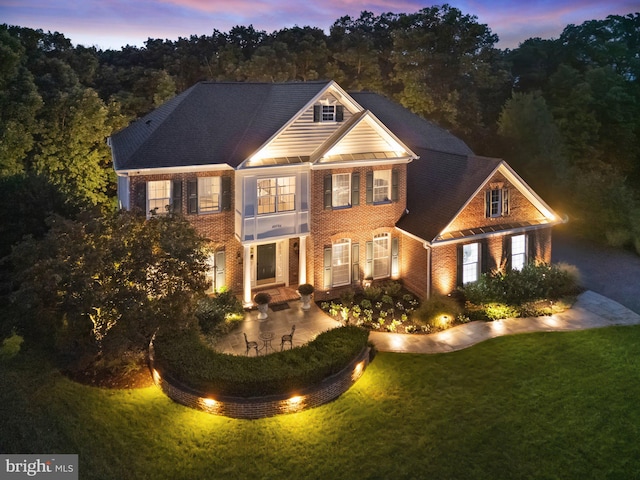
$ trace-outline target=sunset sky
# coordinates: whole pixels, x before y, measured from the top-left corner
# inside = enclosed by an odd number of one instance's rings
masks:
[[[364,9],[378,15],[384,12],[412,13],[435,3],[412,0],[324,0],[315,2],[284,0],[237,0],[231,1],[209,0],[0,0],[0,23],[62,33],[76,45],[95,46],[102,49],[119,49],[126,45],[143,46],[147,38],[175,40],[193,35],[210,35],[214,29],[227,33],[235,25],[250,26],[268,33],[297,25],[317,27],[328,33],[330,27],[338,18],[347,15],[357,18]],[[639,0],[452,0],[435,4],[447,3],[461,10],[464,14],[475,15],[480,23],[487,24],[500,39],[499,48],[516,48],[520,42],[532,37],[556,38],[567,24],[579,24],[587,20],[602,19],[609,15],[623,15],[640,11]]]

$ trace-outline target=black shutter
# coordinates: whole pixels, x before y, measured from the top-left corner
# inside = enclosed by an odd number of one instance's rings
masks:
[[[502,260],[505,266],[505,273],[511,271],[512,267],[512,236],[504,236],[503,239],[503,249]]]
[[[336,108],[336,122],[342,122],[344,118],[344,108],[342,105],[338,105],[334,108]]]
[[[228,176],[221,176],[221,211],[229,211],[231,208],[231,178]]]
[[[461,244],[457,246],[457,272],[456,283],[458,287],[462,287],[463,285],[463,244],[462,246]]]
[[[360,195],[359,191],[360,187],[360,176],[359,172],[353,172],[351,178],[351,206],[358,206],[359,204]]]
[[[480,258],[481,262],[480,269],[480,273],[488,273],[492,269],[493,265],[490,264],[491,260],[489,253],[488,244],[487,239],[483,239],[478,245],[480,252]]]
[[[187,213],[191,214],[195,214],[198,212],[198,208],[197,179],[196,178],[192,179],[187,179]]]
[[[486,206],[485,209],[485,216],[488,218],[492,217],[491,216],[491,190],[487,190],[485,193]]]
[[[147,214],[147,182],[139,182],[134,185],[134,189],[133,196],[134,194],[133,202],[133,206],[146,214]]]
[[[332,174],[325,174],[324,179],[324,209],[332,209]]]
[[[398,201],[399,197],[399,186],[398,188],[399,180],[399,173],[397,169],[393,169],[392,172],[391,198],[391,200],[394,202]]]
[[[182,180],[174,180],[172,188],[172,204],[171,209],[173,212],[180,213],[182,212]]]
[[[537,254],[536,235],[535,231],[528,234],[527,239],[527,243],[528,263],[534,265],[536,264]]]
[[[373,202],[373,171],[367,171],[366,176],[366,203],[368,204],[372,204]]]
[[[315,122],[319,122],[321,121],[322,111],[322,106],[320,105],[314,105],[313,121]]]

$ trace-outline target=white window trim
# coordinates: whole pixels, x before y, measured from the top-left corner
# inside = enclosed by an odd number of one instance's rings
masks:
[[[257,187],[256,210],[258,215],[266,215],[287,212],[291,212],[296,210],[296,192],[297,184],[296,176],[284,176],[280,177],[275,177],[261,178],[257,180]],[[276,194],[260,196],[260,182],[264,181],[275,182],[274,186],[269,185],[269,190],[274,189]],[[273,198],[273,210],[260,212],[260,200],[264,198]],[[282,202],[281,197],[293,195],[292,208],[283,209],[282,206],[288,203]],[[292,186],[293,190],[293,193],[282,193],[281,188]],[[284,180],[289,180],[290,184],[284,185]]]
[[[391,202],[391,192],[392,174],[392,170],[389,169],[385,170],[373,170],[373,192],[372,194],[373,204],[380,204],[387,203]],[[382,186],[376,186],[376,180],[386,180],[386,187]],[[383,194],[384,198],[382,199],[377,199],[377,192],[379,197],[383,190],[387,192]]]
[[[221,176],[209,176],[207,177],[198,177],[197,182],[198,182],[197,191],[197,208],[198,214],[218,213],[221,209]],[[217,208],[205,209],[202,208],[202,202],[206,196],[202,193],[205,189],[203,185],[206,180],[212,182],[211,189],[212,187],[212,203],[217,204]]]
[[[332,174],[332,208],[345,208],[351,206],[351,181],[352,173],[340,173],[338,174]],[[346,187],[342,187],[340,191],[338,189],[338,178],[345,177],[347,178]],[[338,203],[338,195],[345,195],[346,201],[345,203]]]
[[[350,239],[340,239],[332,244],[332,270],[331,274],[332,284],[333,287],[348,285],[351,283],[351,243]],[[336,254],[336,247],[341,247],[342,249],[346,249],[346,260],[338,266],[339,270],[336,270],[336,261],[344,259]],[[336,282],[337,274],[336,276],[336,271],[340,271],[340,269],[346,270],[346,280]]]
[[[151,213],[154,209],[156,215],[163,215],[168,213],[168,209],[171,205],[172,183],[170,180],[157,180],[153,181],[148,181],[146,186],[147,190],[147,217],[149,217],[153,214]],[[156,187],[160,184],[164,184],[163,190],[166,190],[167,196],[152,197],[152,192],[158,191]],[[152,200],[155,206],[152,207]],[[165,199],[165,203],[161,201]]]
[[[470,243],[462,246],[463,251],[462,256],[462,264],[461,268],[462,272],[462,285],[475,282],[479,279],[480,267],[480,243]],[[475,247],[475,257],[474,261],[469,261],[469,259],[465,259],[465,254],[471,247]],[[471,274],[474,278],[468,278]],[[473,259],[473,255],[469,258]]]
[[[390,276],[391,258],[391,236],[387,233],[383,234],[377,235],[373,237],[373,247],[372,270],[372,275],[373,279],[386,278]],[[386,240],[386,255],[377,255],[377,251],[379,251],[379,248],[376,248],[376,244],[384,240]],[[378,272],[376,267],[378,262],[382,261],[386,261],[386,267],[385,272]]]
[[[522,234],[510,237],[511,245],[511,270],[520,270],[526,265],[527,255],[527,234]],[[522,251],[515,251],[514,246],[515,241],[520,241],[521,239]],[[516,262],[516,258],[520,259],[520,261]]]

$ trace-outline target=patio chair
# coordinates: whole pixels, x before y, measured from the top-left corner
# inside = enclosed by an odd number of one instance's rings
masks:
[[[248,354],[251,349],[255,349],[256,353],[256,357],[258,354],[258,342],[256,341],[248,341],[246,333],[243,332],[244,337],[246,346],[246,356],[248,356]]]
[[[292,350],[292,341],[296,326],[294,325],[293,324],[291,332],[292,333],[283,335],[281,341],[281,351],[283,350],[284,344],[288,342],[290,345]]]

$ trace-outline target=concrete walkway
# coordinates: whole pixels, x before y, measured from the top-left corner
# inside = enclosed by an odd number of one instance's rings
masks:
[[[618,325],[640,325],[640,315],[606,297],[591,291],[586,291],[578,297],[577,301],[571,309],[551,316],[510,319],[488,322],[477,321],[455,327],[435,334],[424,335],[393,334],[378,332],[371,332],[369,337],[379,351],[386,352],[413,353],[442,353],[460,350],[486,340],[500,336],[543,331],[570,331]]]
[[[612,300],[592,291],[587,291],[580,295],[572,308],[560,314],[550,316],[526,318],[508,319],[490,322],[475,321],[430,335],[371,332],[369,338],[379,351],[388,352],[431,354],[457,351],[471,346],[483,341],[500,336],[543,331],[568,331],[619,325],[640,325],[640,315]],[[240,326],[228,335],[218,340],[214,348],[219,351],[243,356],[247,352],[243,333],[247,334],[248,339],[259,342],[261,355],[280,350],[282,335],[290,333],[292,326],[296,326],[293,342],[293,347],[302,345],[316,337],[319,333],[340,326],[340,323],[332,319],[313,303],[310,310],[303,311],[299,300],[288,301],[288,308],[277,311],[269,310],[269,319],[262,321],[257,319],[257,310],[249,311]],[[266,332],[271,332],[274,339],[266,343],[259,336]],[[255,349],[248,353],[255,356]]]

